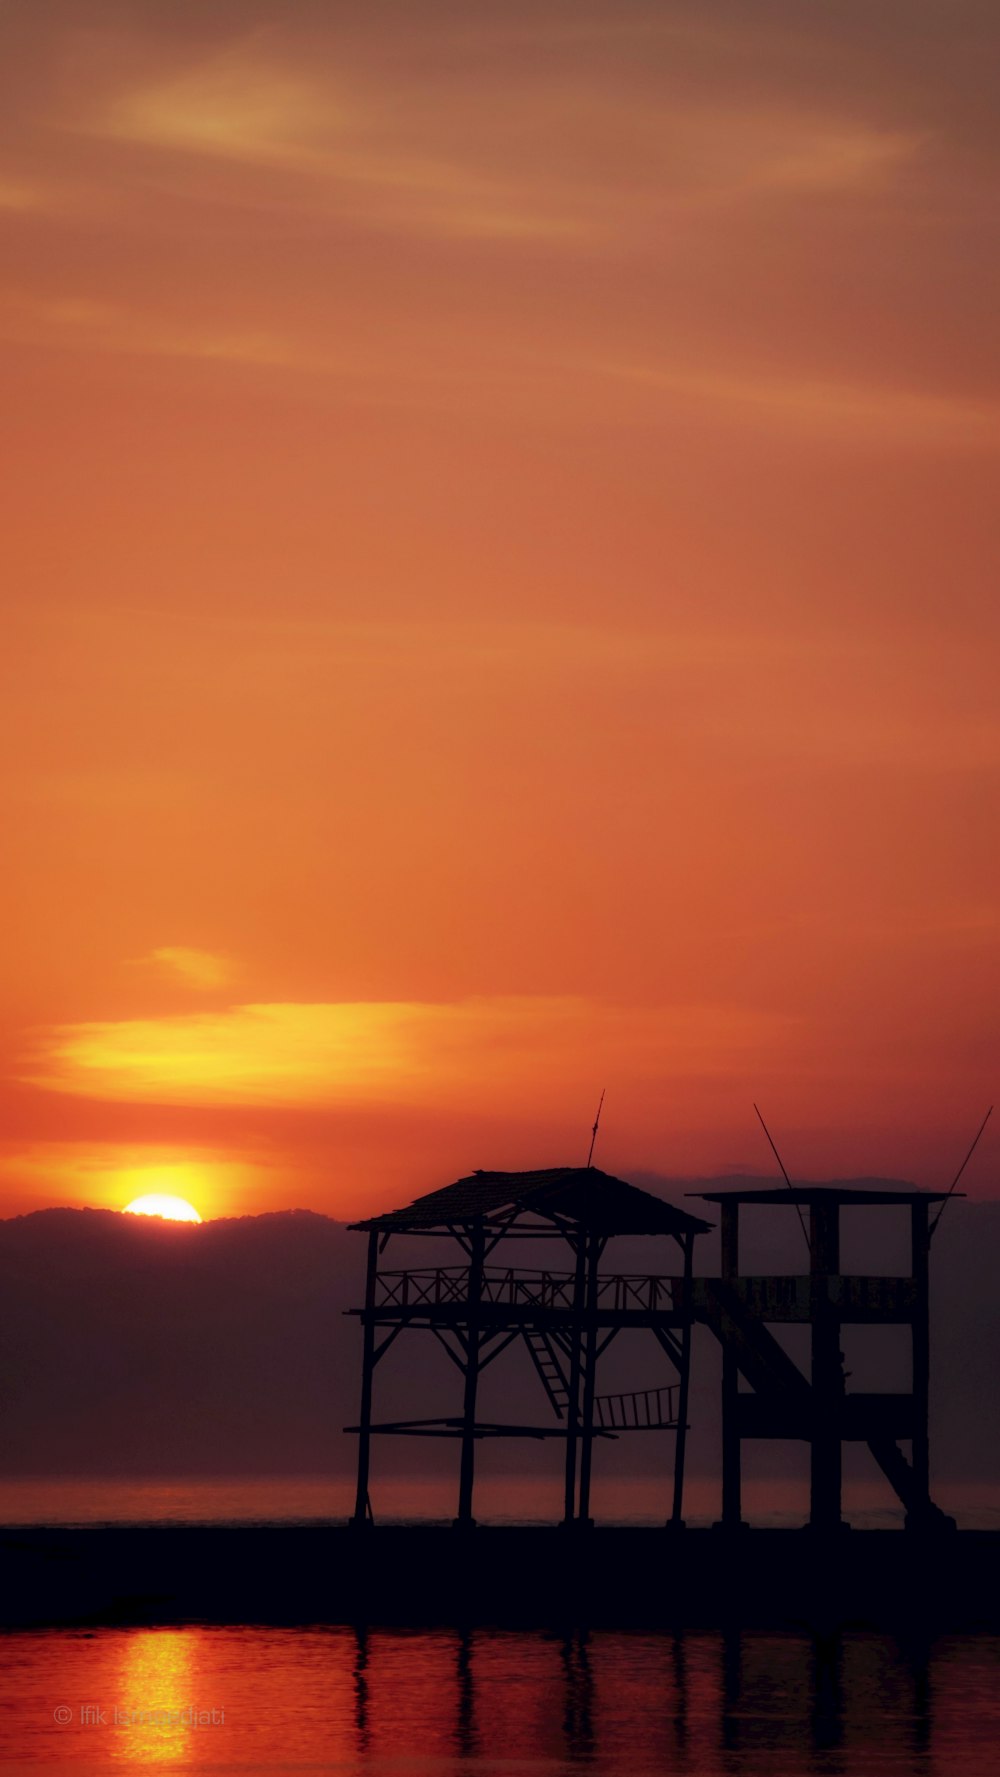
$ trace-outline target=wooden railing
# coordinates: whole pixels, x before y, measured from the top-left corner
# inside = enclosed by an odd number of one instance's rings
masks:
[[[574,1271],[533,1271],[485,1267],[483,1279],[482,1302],[511,1307],[525,1306],[569,1310],[573,1309],[576,1280]],[[377,1276],[377,1307],[406,1307],[459,1305],[468,1299],[469,1269],[466,1265],[419,1270],[380,1271]],[[598,1279],[597,1308],[617,1312],[671,1309],[681,1300],[682,1278],[633,1274],[608,1274]]]
[[[668,1429],[676,1427],[678,1385],[667,1385],[657,1388],[594,1397],[595,1424],[598,1428],[606,1430]]]

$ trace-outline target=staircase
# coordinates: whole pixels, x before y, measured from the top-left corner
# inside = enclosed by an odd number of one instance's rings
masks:
[[[761,1320],[747,1311],[735,1290],[720,1281],[706,1280],[704,1307],[706,1321],[722,1345],[734,1354],[741,1373],[759,1395],[781,1393],[785,1404],[803,1418],[803,1436],[808,1436],[808,1420],[811,1412],[812,1392],[810,1383]]]
[[[524,1340],[554,1412],[558,1418],[566,1418],[569,1404],[569,1389],[563,1370],[549,1337],[537,1329],[524,1329]]]

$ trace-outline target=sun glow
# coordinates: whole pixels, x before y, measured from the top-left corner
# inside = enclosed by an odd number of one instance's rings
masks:
[[[152,1216],[175,1221],[201,1223],[202,1217],[189,1201],[177,1196],[159,1193],[152,1193],[138,1197],[125,1206],[124,1213]]]

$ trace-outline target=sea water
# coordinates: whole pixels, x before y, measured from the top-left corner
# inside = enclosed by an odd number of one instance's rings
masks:
[[[23,1772],[204,1774],[341,1773],[369,1777],[432,1777],[436,1774],[626,1777],[810,1777],[836,1773],[880,1777],[994,1777],[1000,1765],[1000,1637],[947,1637],[922,1646],[862,1632],[819,1642],[805,1635],[752,1632],[670,1635],[601,1633],[563,1638],[540,1633],[355,1631],[344,1628],[191,1627],[21,1632],[4,1637],[0,1769],[9,1777]]]

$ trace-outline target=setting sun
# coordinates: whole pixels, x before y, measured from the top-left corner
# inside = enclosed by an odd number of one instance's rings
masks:
[[[181,1197],[155,1193],[138,1197],[125,1206],[124,1212],[178,1221],[198,1223],[202,1222],[202,1217],[189,1201]]]

